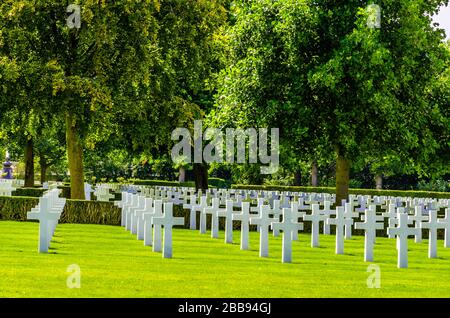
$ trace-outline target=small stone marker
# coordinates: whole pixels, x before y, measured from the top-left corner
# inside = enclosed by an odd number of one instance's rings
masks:
[[[365,230],[365,250],[364,254],[365,262],[373,262],[373,251],[376,234],[376,229],[384,229],[384,223],[377,223],[376,209],[376,205],[371,205],[368,210],[366,208],[364,222],[355,223],[355,229],[361,229]]]
[[[408,237],[417,235],[418,229],[414,228],[410,228],[408,225],[408,215],[404,213],[403,208],[397,208],[398,217],[398,224],[396,228],[388,228],[388,233],[397,237],[398,262],[398,268],[408,268]]]
[[[340,206],[339,205],[336,209],[336,217],[334,218],[329,218],[325,221],[330,225],[335,225],[336,227],[336,251],[335,249],[336,254],[344,254],[344,228],[347,224],[352,225],[354,221],[352,218],[346,218],[344,214],[345,214],[344,207]]]
[[[282,263],[292,263],[292,232],[302,230],[303,228],[302,224],[296,223],[292,221],[291,209],[287,208],[283,208],[283,222],[276,222],[272,223],[272,229],[277,229],[283,231],[282,242]]]
[[[429,246],[428,257],[431,258],[437,258],[437,230],[439,229],[443,229],[444,227],[442,223],[438,222],[437,217],[437,211],[435,210],[430,210],[429,213],[429,218],[428,222],[421,222],[420,225],[421,229],[428,229],[429,235]]]
[[[249,231],[250,209],[250,202],[242,202],[241,209],[241,213],[233,213],[232,219],[234,220],[241,221],[241,250],[248,250],[249,248]]]
[[[306,215],[302,218],[306,221],[310,221],[312,222],[311,231],[311,247],[319,247],[319,230],[320,222],[325,220],[326,218],[325,216],[321,214],[319,204],[315,203],[311,205],[312,210],[312,214],[310,215]]]
[[[250,224],[254,224],[259,225],[260,231],[259,230],[260,238],[260,244],[259,257],[268,257],[268,234],[270,225],[274,222],[277,222],[278,220],[269,217],[270,207],[266,205],[260,206],[259,217],[250,217]]]
[[[161,217],[153,217],[153,222],[155,226],[159,225],[164,227],[163,258],[172,258],[172,227],[178,225],[184,225],[184,218],[180,217],[173,217],[173,203],[169,202],[164,204],[164,215]]]

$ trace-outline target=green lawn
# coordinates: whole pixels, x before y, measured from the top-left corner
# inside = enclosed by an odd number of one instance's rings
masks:
[[[397,269],[395,241],[378,237],[375,249],[375,263],[381,268],[381,289],[367,288],[368,264],[363,261],[364,237],[357,237],[345,242],[345,255],[334,255],[334,236],[320,236],[322,248],[310,249],[310,235],[299,235],[299,242],[293,242],[294,263],[290,264],[281,264],[281,238],[270,238],[269,259],[258,258],[258,233],[251,233],[251,251],[239,251],[239,232],[235,232],[234,245],[223,244],[223,232],[219,233],[222,239],[212,239],[209,235],[200,235],[198,231],[174,230],[174,259],[163,259],[160,253],[154,253],[121,227],[93,225],[61,224],[57,227],[50,254],[37,254],[38,224],[1,221],[0,226],[0,297],[224,297],[446,297],[450,297],[450,249],[443,248],[443,241],[438,242],[439,259],[427,259],[427,241],[415,245],[411,239],[408,269]],[[67,267],[72,264],[78,264],[81,269],[81,289],[70,289],[66,287]]]

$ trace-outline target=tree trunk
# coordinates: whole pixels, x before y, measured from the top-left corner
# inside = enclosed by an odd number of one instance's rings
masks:
[[[25,147],[25,182],[24,187],[34,187],[34,146],[33,139],[31,138],[27,140]]]
[[[79,137],[77,133],[77,128],[76,121],[71,114],[66,114],[66,134],[67,150],[69,169],[70,174],[71,194],[71,199],[85,200],[84,185],[83,153],[83,148]]]
[[[47,171],[49,166],[45,157],[41,156],[39,161],[41,174],[40,179],[41,185],[43,185],[47,180]]]
[[[317,161],[314,160],[312,163],[311,170],[311,186],[313,187],[317,187],[318,185],[318,172]]]
[[[186,178],[186,171],[184,167],[180,167],[179,170],[179,181],[180,183],[185,182]]]
[[[376,188],[377,190],[381,190],[382,189],[383,179],[382,174],[379,174],[375,176]]]
[[[302,175],[301,174],[301,170],[299,169],[294,172],[294,186],[301,186],[301,179]]]
[[[348,202],[349,187],[350,171],[350,163],[348,159],[338,151],[337,157],[336,172],[336,206],[340,206],[344,198]]]
[[[206,163],[194,163],[193,166],[193,170],[196,189],[198,191],[199,189],[206,190],[208,189],[208,167]]]

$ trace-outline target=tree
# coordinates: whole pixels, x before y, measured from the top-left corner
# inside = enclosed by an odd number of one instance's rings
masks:
[[[322,148],[325,153],[334,152],[336,157],[336,199],[338,203],[348,198],[349,178],[352,161],[362,156],[373,155],[380,156],[394,152],[401,158],[411,157],[418,162],[424,162],[448,143],[437,136],[449,136],[443,111],[445,104],[431,102],[426,90],[440,75],[448,64],[448,54],[442,42],[442,31],[431,26],[431,16],[445,1],[404,0],[400,1],[379,1],[382,12],[382,28],[374,28],[367,23],[371,13],[365,7],[366,3],[359,1],[305,1],[285,0],[279,1],[259,0],[250,2],[242,1],[236,9],[237,21],[229,32],[232,51],[227,69],[223,74],[214,117],[220,122],[230,122],[240,125],[268,125],[281,128],[281,141],[293,144],[314,159],[314,149]]]
[[[159,9],[159,2],[153,1],[110,2],[84,1],[81,10],[81,17],[76,17],[77,10],[73,9],[68,22],[81,18],[81,28],[71,28],[73,24],[67,22],[67,1],[23,1],[5,0],[0,7],[0,20],[5,21],[2,25],[2,45],[7,46],[8,58],[13,57],[21,62],[29,60],[35,61],[37,69],[33,74],[45,69],[44,73],[52,75],[42,82],[53,95],[52,103],[46,106],[65,119],[67,152],[71,181],[71,198],[84,199],[84,189],[83,149],[91,147],[114,130],[114,116],[119,109],[134,112],[147,106],[160,87],[155,75],[160,73],[158,49],[156,43],[157,25],[154,15]]]

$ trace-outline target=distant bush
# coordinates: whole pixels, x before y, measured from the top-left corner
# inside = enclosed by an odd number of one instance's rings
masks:
[[[428,182],[426,181],[420,181],[417,186],[418,190],[423,191],[430,191],[445,192],[449,192],[450,190],[450,183],[444,180],[432,180]]]
[[[225,179],[219,178],[208,178],[208,183],[210,187],[215,188],[229,188],[231,185],[231,183],[226,181]]]
[[[16,190],[12,192],[13,197],[14,196],[29,197],[41,197],[47,189],[39,188],[17,188]]]

